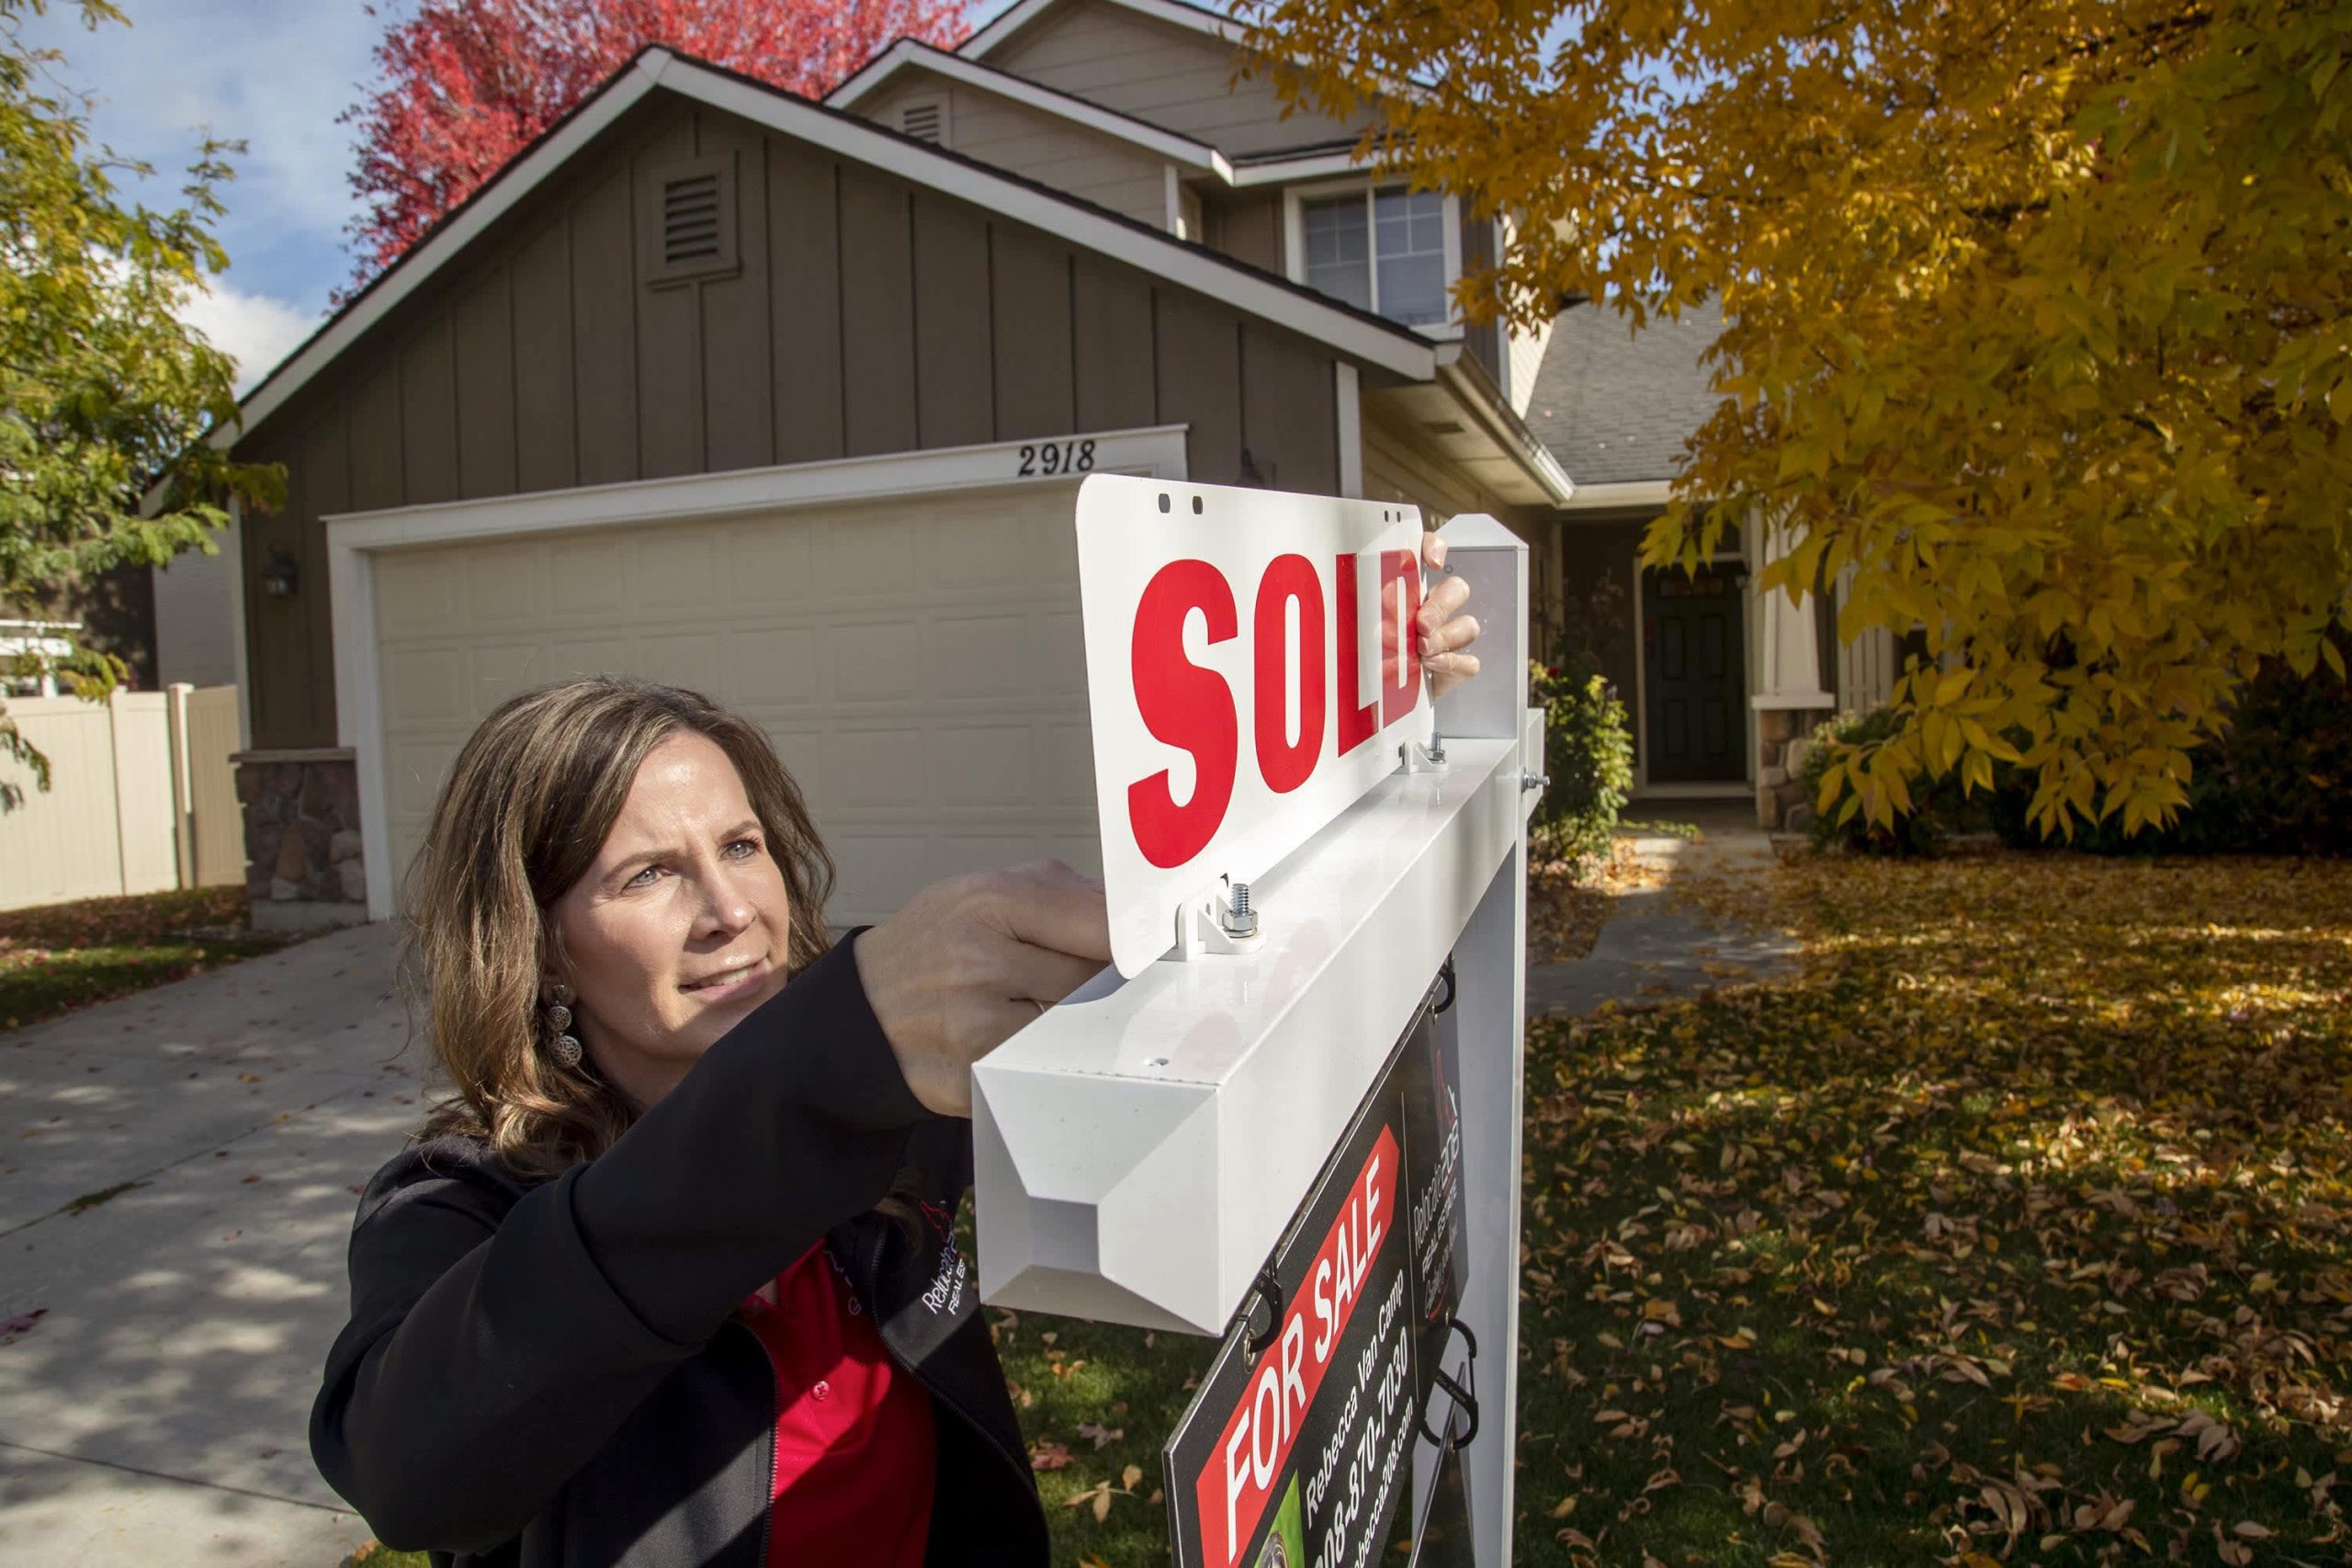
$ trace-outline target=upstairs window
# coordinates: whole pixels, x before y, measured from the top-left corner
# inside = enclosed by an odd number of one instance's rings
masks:
[[[1303,280],[1311,288],[1406,325],[1443,325],[1449,319],[1445,203],[1442,193],[1374,186],[1340,196],[1308,198],[1300,202],[1300,233],[1303,248]]]

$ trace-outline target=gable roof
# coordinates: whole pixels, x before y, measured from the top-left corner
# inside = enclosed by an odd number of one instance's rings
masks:
[[[900,38],[822,100],[828,107],[847,110],[876,91],[903,69],[922,69],[973,88],[995,94],[1107,136],[1127,142],[1178,164],[1211,173],[1228,186],[1236,181],[1234,164],[1213,146],[1123,113],[910,38]]]
[[[1247,30],[1244,25],[1216,10],[1182,0],[1098,0],[1103,4],[1212,37],[1227,43],[1240,43]],[[979,60],[1062,0],[1018,0],[1013,6],[963,41],[956,52]]]
[[[224,448],[268,418],[376,323],[433,278],[473,242],[629,110],[657,90],[669,91],[952,197],[968,201],[1294,331],[1339,353],[1416,382],[1436,377],[1438,344],[1406,327],[1086,201],[657,44],[643,51],[427,232],[402,257],[333,316],[241,400],[239,423],[217,428],[209,439]]]
[[[1212,145],[1153,123],[919,40],[901,37],[823,99],[826,106],[852,112],[907,70],[927,71],[981,91],[989,92],[1210,175],[1227,186],[1243,187],[1357,173],[1378,174],[1377,166],[1358,156],[1356,137],[1326,138],[1295,146],[1229,156]]]
[[[1555,318],[1524,418],[1528,426],[1589,492],[1593,487],[1668,480],[1679,468],[1684,442],[1712,414],[1722,397],[1707,385],[1712,373],[1700,359],[1724,330],[1720,306],[1713,300],[1684,310],[1678,320],[1654,313],[1637,335],[1615,310],[1591,302],[1572,306]]]

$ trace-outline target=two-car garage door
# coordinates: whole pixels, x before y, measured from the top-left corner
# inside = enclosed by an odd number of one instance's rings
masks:
[[[371,563],[391,872],[403,876],[454,754],[478,719],[510,694],[579,673],[626,673],[694,688],[760,723],[801,785],[841,876],[827,919],[837,925],[879,919],[919,886],[945,874],[1050,853],[1091,873],[1099,868],[1069,487],[1058,483],[379,552]]]

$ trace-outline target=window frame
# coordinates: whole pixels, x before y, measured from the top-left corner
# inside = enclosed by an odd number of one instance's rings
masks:
[[[1353,193],[1362,196],[1367,241],[1368,290],[1374,314],[1378,314],[1378,257],[1373,198],[1377,190],[1410,188],[1404,180],[1359,175],[1341,179],[1306,183],[1283,187],[1283,253],[1285,276],[1293,282],[1306,287],[1304,203]],[[1464,336],[1464,323],[1451,290],[1462,275],[1462,220],[1458,197],[1442,192],[1443,279],[1448,314],[1443,321],[1420,324],[1396,323],[1435,341],[1454,341]]]

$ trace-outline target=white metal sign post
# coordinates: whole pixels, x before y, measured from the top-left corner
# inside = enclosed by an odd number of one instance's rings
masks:
[[[1466,1493],[1468,1519],[1442,1559],[1492,1568],[1510,1560],[1517,1325],[1524,832],[1544,735],[1526,704],[1527,551],[1491,517],[1455,517],[1442,531],[1481,626],[1481,674],[1431,707],[1412,653],[1411,617],[1420,600],[1419,515],[1410,507],[1099,475],[1080,488],[1077,519],[1098,798],[1115,966],[974,1068],[977,1216],[981,1293],[993,1303],[1229,1338],[1170,1457],[1197,1472],[1170,1479],[1181,1558],[1215,1568],[1286,1561],[1311,1540],[1339,1568],[1393,1517],[1414,1535]],[[1409,1437],[1381,1413],[1402,1387],[1417,1405]],[[1408,1300],[1432,1320],[1396,1360]],[[1449,1218],[1456,1275],[1430,1240]]]

